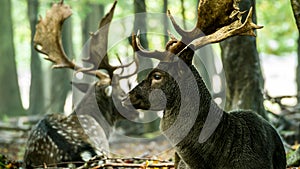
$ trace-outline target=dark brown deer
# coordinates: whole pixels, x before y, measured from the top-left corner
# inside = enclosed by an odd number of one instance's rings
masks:
[[[215,43],[236,35],[246,35],[255,36],[254,29],[262,28],[252,22],[252,7],[249,11],[246,18],[241,19],[245,12],[239,11],[238,5],[239,0],[200,0],[198,10],[198,21],[195,28],[189,32],[181,29],[170,14],[169,15],[175,29],[181,36],[181,41],[173,37],[166,46],[166,50],[162,52],[158,51],[151,52],[144,50],[139,41],[139,37],[134,37],[133,47],[139,55],[159,59],[161,63],[148,74],[147,78],[137,85],[129,94],[129,99],[124,102],[127,104],[132,104],[136,109],[155,110],[164,110],[160,126],[162,131],[175,147],[178,160],[176,164],[177,168],[208,169],[284,169],[286,165],[285,151],[280,137],[274,128],[265,120],[254,112],[247,110],[239,110],[227,112],[218,107],[212,99],[210,93],[202,79],[192,63],[194,51],[210,43]]]
[[[119,82],[120,78],[125,78],[132,75],[122,76],[114,75],[114,71],[119,68],[123,68],[130,65],[110,66],[107,53],[107,45],[109,25],[112,19],[115,7],[117,2],[114,3],[109,13],[100,22],[98,31],[92,34],[88,54],[90,56],[86,61],[92,64],[93,68],[84,68],[77,65],[73,62],[69,60],[64,51],[61,42],[61,30],[63,22],[72,14],[70,7],[62,2],[53,5],[51,9],[47,13],[45,19],[40,19],[36,27],[36,32],[34,40],[36,50],[46,55],[46,59],[54,63],[54,68],[69,68],[73,70],[98,77],[99,80],[89,87],[81,101],[75,107],[73,112],[69,117],[62,114],[54,114],[46,115],[32,130],[28,140],[24,157],[25,168],[49,166],[58,166],[72,163],[82,165],[83,162],[96,155],[102,155],[105,159],[105,154],[109,149],[108,139],[116,122],[125,116],[129,118],[134,118],[137,114],[122,106],[121,101],[125,96],[125,92],[120,87]],[[105,69],[109,73],[103,73],[97,69]],[[122,111],[122,116],[119,111]]]

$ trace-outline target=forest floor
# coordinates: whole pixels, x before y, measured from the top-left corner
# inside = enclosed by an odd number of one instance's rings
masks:
[[[8,159],[12,159],[16,161],[20,161],[24,158],[23,157],[25,150],[26,141],[28,137],[27,138],[27,134],[23,133],[15,132],[9,131],[11,132],[5,131],[0,131],[0,154],[1,154],[5,155]]]
[[[112,156],[117,157],[129,157],[148,158],[152,158],[162,160],[166,160],[168,161],[172,159],[174,155],[174,150],[166,138],[161,136],[162,137],[151,138],[153,139],[147,139],[131,138],[127,139],[123,137],[122,139],[117,138],[113,138],[113,141],[111,141],[110,146]]]
[[[159,160],[166,161],[173,161],[174,153],[175,151],[164,137],[158,137],[151,139],[141,139],[135,138],[135,139],[123,137],[117,137],[113,136],[110,143],[111,153],[109,156],[115,158],[146,158]],[[17,166],[21,163],[25,149],[26,141],[27,138],[25,133],[19,135],[19,138],[14,138],[14,140],[10,140],[12,143],[0,143],[0,169],[1,167],[1,162],[2,158],[1,154],[5,155],[7,159],[13,166]],[[7,132],[0,131],[0,137],[1,135],[0,142],[4,137],[8,137]],[[287,168],[290,169],[300,169],[300,167]]]
[[[170,145],[167,140],[163,137],[159,137],[152,139],[137,139],[139,138],[131,139],[122,137],[120,138],[114,136],[110,144],[111,152],[108,156],[115,158],[146,158],[159,160],[166,161],[173,161],[174,149]],[[0,137],[1,135],[0,142],[0,158],[0,165],[1,163],[1,154],[5,156],[8,160],[21,163],[22,159],[23,161],[23,156],[25,152],[25,149],[27,137],[27,133],[21,132],[10,132],[4,131],[6,132],[0,130]],[[8,143],[4,143],[5,140]],[[13,138],[8,138],[13,136]],[[1,169],[1,164],[0,167]]]

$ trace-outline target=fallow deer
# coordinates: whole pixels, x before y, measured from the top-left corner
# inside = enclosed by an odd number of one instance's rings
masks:
[[[110,66],[107,53],[107,46],[109,26],[112,20],[114,11],[117,1],[115,1],[111,9],[106,16],[102,19],[96,32],[91,34],[88,55],[90,57],[83,61],[93,64],[93,68],[84,68],[69,60],[62,46],[61,35],[61,31],[63,23],[72,13],[71,8],[62,1],[53,5],[43,20],[41,17],[36,27],[36,33],[34,39],[34,44],[37,51],[47,56],[46,59],[54,63],[53,68],[69,68],[77,72],[81,72],[85,74],[96,76],[99,80],[89,87],[81,101],[75,107],[71,115],[55,114],[46,115],[32,130],[28,140],[24,157],[25,168],[37,167],[65,165],[71,163],[81,162],[80,165],[91,157],[97,155],[102,155],[105,159],[105,152],[109,151],[109,146],[108,139],[116,122],[121,119],[124,119],[124,115],[129,118],[134,118],[138,114],[122,106],[121,101],[125,94],[119,83],[120,78],[126,78],[132,75],[120,76],[114,73],[115,69],[129,67],[133,62],[126,65],[116,66]],[[108,73],[98,70],[100,69],[105,69]]]
[[[239,10],[239,0],[200,0],[198,8],[198,20],[195,28],[191,31],[182,30],[169,12],[169,16],[176,31],[181,37],[180,41],[173,36],[171,40],[167,43],[165,51],[146,51],[140,43],[139,36],[133,36],[134,41],[133,47],[139,55],[147,57],[159,59],[161,63],[148,74],[147,78],[140,83],[133,89],[129,93],[129,97],[124,103],[128,105],[132,104],[136,109],[155,110],[164,110],[160,126],[161,130],[175,147],[178,159],[176,164],[177,168],[208,169],[256,169],[260,168],[269,169],[285,169],[286,165],[285,151],[280,136],[272,126],[264,119],[251,110],[238,110],[227,112],[218,107],[212,98],[204,82],[192,63],[194,51],[208,44],[219,42],[230,37],[238,35],[246,35],[255,36],[254,30],[261,28],[252,22],[252,7],[244,19],[245,12]]]

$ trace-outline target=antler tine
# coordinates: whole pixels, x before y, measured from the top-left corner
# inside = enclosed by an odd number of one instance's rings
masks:
[[[196,27],[190,31],[187,31],[181,28],[177,23],[171,13],[169,9],[168,11],[167,10],[168,14],[168,15],[174,28],[178,34],[182,37],[182,41],[187,44],[189,43],[195,38],[202,35],[203,33]]]
[[[110,65],[108,57],[108,55],[106,54],[98,67],[98,69],[103,69],[107,70],[108,73],[111,78],[113,75],[113,73],[118,67]]]
[[[121,68],[122,69],[119,75],[118,76],[119,79],[125,79],[130,77],[137,73],[138,69],[139,61],[138,63],[138,59],[134,54],[134,58],[132,62],[131,60],[131,62],[127,64],[123,64],[118,54],[117,53],[117,58],[120,64],[121,65],[116,67],[119,68]],[[135,71],[132,73],[128,75],[122,76],[120,75],[124,73],[124,68],[127,68],[133,64],[134,62],[136,66],[136,67]],[[135,51],[135,49],[137,48],[133,47],[134,53]]]
[[[136,74],[137,72],[138,74],[139,61],[138,57],[135,55],[134,54],[134,59],[131,63],[127,64],[129,65],[125,67],[127,67],[132,64],[135,63],[135,70],[131,73],[127,75],[118,77],[121,79],[126,79]]]
[[[174,18],[171,14],[170,10],[167,10],[167,13],[170,19],[173,26],[177,33],[183,37],[185,37],[187,35],[187,31],[183,30],[177,23]]]
[[[118,61],[121,66],[123,66],[123,64],[119,55],[120,54],[116,54],[117,58]],[[120,73],[121,74],[124,72],[124,68],[123,67]]]
[[[117,53],[117,58],[120,64],[121,65],[116,67],[119,68],[123,69],[121,70],[123,71],[119,74],[122,74],[124,72],[124,68],[125,68],[133,64],[134,63],[138,62],[138,58],[134,57],[133,61],[130,62],[126,64],[123,64],[118,54]]]
[[[166,45],[166,50],[162,52],[157,51],[150,52],[145,50],[140,43],[139,36],[139,32],[137,36],[133,35],[132,45],[134,49],[139,54],[143,56],[154,58],[167,62],[172,62],[174,58],[174,54],[183,57],[184,51],[189,48],[195,50],[206,45],[210,43],[214,43],[219,42],[227,38],[237,35],[246,35],[255,36],[254,30],[262,28],[262,26],[255,25],[252,21],[252,7],[250,10],[244,23],[242,23],[242,15],[245,13],[240,11],[238,7],[240,0],[228,0],[218,1],[204,0],[200,0],[198,8],[198,19],[195,28],[190,31],[186,31],[181,28],[176,22],[170,11],[168,11],[168,15],[175,29],[181,36],[181,40],[177,40],[174,36],[170,36],[171,38]],[[192,59],[180,58],[182,59],[190,64]]]
[[[111,66],[109,63],[108,54],[107,56],[108,36],[110,24],[113,18],[114,12],[117,2],[118,1],[115,1],[112,6],[109,12],[103,17],[99,23],[99,26],[97,32],[93,33],[91,33],[91,38],[89,56],[86,60],[85,58],[84,61],[88,62],[93,64],[93,67],[89,69],[105,69],[107,70],[110,77],[114,76],[113,75],[114,70],[115,70],[119,67]]]
[[[180,52],[184,48],[190,43],[195,39],[203,37],[205,35],[209,35],[215,32],[220,29],[224,26],[229,25],[233,22],[240,19],[239,16],[241,13],[238,7],[240,0],[230,0],[216,1],[204,0],[200,0],[198,7],[198,13],[197,11],[198,17],[197,22],[193,30],[187,31],[182,29],[177,23],[172,15],[170,11],[168,11],[168,15],[174,28],[178,33],[181,37],[181,39],[174,47],[169,50],[173,51],[176,54]]]
[[[241,23],[241,20],[238,20],[227,26],[223,27],[214,33],[203,37],[201,37],[193,41],[189,46],[195,50],[204,46],[210,43],[214,43],[219,42],[227,38],[237,35],[243,35],[256,36],[254,32],[254,29],[259,29],[263,27],[264,26],[259,26],[253,23],[252,18],[252,16],[253,8],[251,7],[248,14],[246,19],[244,23]]]
[[[142,56],[145,57],[153,58],[157,59],[161,61],[169,61],[170,59],[168,55],[169,55],[169,52],[167,51],[160,51],[156,50],[152,51],[148,51],[144,49],[140,42],[140,34],[138,30],[137,35],[132,34],[132,46],[135,52],[137,52],[137,54]]]
[[[118,56],[117,57],[117,58],[119,61],[121,65],[117,66],[113,66],[109,64],[108,56],[106,55],[102,62],[101,63],[99,67],[99,69],[103,69],[107,70],[110,77],[113,77],[113,72],[117,69],[121,68],[122,69],[131,65],[136,62],[135,61],[134,59],[132,62],[131,62],[127,64],[123,64]]]
[[[70,6],[63,4],[63,0],[58,3],[53,4],[52,8],[48,11],[45,18],[40,17],[40,18],[36,27],[36,32],[34,38],[34,48],[39,52],[46,55],[45,59],[50,61],[54,63],[53,68],[69,68],[78,71],[82,70],[83,68],[77,65],[73,62],[69,60],[63,48],[61,37],[61,32],[64,21],[72,15],[72,12]],[[107,76],[101,72],[93,71],[89,71],[85,73],[92,75],[96,75],[99,78],[104,78]]]
[[[65,67],[73,69],[75,68],[75,64],[70,61],[66,55],[61,42],[61,30],[63,22],[72,15],[72,12],[68,5],[63,5],[61,1],[60,3],[56,4],[53,4],[52,8],[48,11],[46,16],[44,20],[40,15],[40,18],[37,25],[36,26],[36,32],[34,38],[34,48],[39,52],[46,55],[45,59],[50,61],[54,63],[53,68],[65,68]],[[49,27],[53,28],[51,29],[47,28]]]

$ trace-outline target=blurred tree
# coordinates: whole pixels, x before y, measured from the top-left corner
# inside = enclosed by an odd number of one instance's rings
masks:
[[[24,112],[21,101],[20,93],[18,83],[16,67],[15,55],[13,39],[13,29],[11,9],[11,0],[0,0],[0,10],[2,13],[0,16],[0,21],[1,19],[0,25],[1,29],[0,30],[0,38],[2,42],[0,46],[0,53],[2,57],[0,64],[0,80],[2,84],[0,88],[0,116],[6,115],[11,116],[22,115]]]
[[[147,34],[144,32],[147,32],[147,20],[146,15],[143,15],[146,17],[138,17],[138,14],[136,18],[135,16],[134,25],[134,32],[137,32],[139,29],[142,34],[140,36],[141,44],[142,44],[144,48],[148,48]],[[146,14],[146,5],[145,0],[134,0],[134,12],[135,14],[142,13],[140,14]]]
[[[53,69],[51,72],[51,91],[50,95],[51,103],[51,112],[60,112],[60,113],[64,112],[64,107],[68,92],[72,89],[71,88],[70,80],[71,82],[69,70],[65,69]],[[74,55],[73,51],[72,30],[72,18],[68,18],[65,22],[63,26],[62,35],[62,43],[67,56],[71,57]]]
[[[134,28],[133,32],[137,33],[139,29],[140,33],[140,40],[142,45],[146,50],[149,47],[147,37],[147,22],[146,5],[145,0],[134,0],[134,13],[136,14],[134,20]],[[140,67],[142,69],[152,67],[152,65],[151,61],[149,62],[150,59],[142,57],[139,57]],[[146,77],[147,72],[145,71],[138,73],[138,81],[140,81]]]
[[[297,88],[298,104],[300,101],[300,35],[299,37],[300,31],[300,4],[299,0],[291,0],[291,3],[295,19],[298,30],[298,48],[297,52],[298,56],[298,63],[296,71],[296,78]]]
[[[168,19],[169,19],[168,17],[164,17],[164,22],[163,20],[164,28],[164,35],[168,35],[168,29],[169,27],[168,22],[169,24]],[[163,0],[163,8],[162,12],[166,14],[168,9],[168,0]],[[165,44],[168,42],[169,38],[168,36],[165,36],[164,41]]]
[[[39,56],[33,45],[33,40],[35,31],[35,27],[37,23],[38,19],[37,18],[38,14],[39,2],[38,0],[27,0],[28,12],[28,16],[30,24],[31,34],[31,61],[30,65],[31,71],[30,99],[29,112],[31,114],[37,114],[43,112],[44,112],[44,96],[43,83],[43,79],[41,61]]]
[[[87,0],[85,4],[84,4],[87,9],[88,12],[85,15],[83,19],[82,17],[82,38],[83,46],[90,37],[89,33],[91,32],[95,32],[98,28],[99,22],[103,16],[104,14],[104,6],[103,4],[88,2]]]
[[[267,119],[263,103],[263,81],[259,58],[257,49],[256,44],[256,38],[248,36],[239,36],[228,39],[221,43],[222,57],[225,73],[227,85],[226,103],[225,110],[240,109],[250,109],[255,111],[259,114]],[[240,7],[241,11],[249,10],[251,6],[255,9],[255,0],[245,0],[240,2]],[[257,13],[253,12],[253,19],[256,23],[256,14]]]
[[[187,30],[185,29],[187,29],[186,21],[186,17],[184,4],[184,0],[180,0],[181,4],[181,13],[183,21],[183,29]]]

